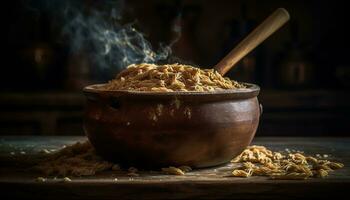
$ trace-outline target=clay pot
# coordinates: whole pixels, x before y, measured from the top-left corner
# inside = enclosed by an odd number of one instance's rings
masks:
[[[176,166],[187,165],[193,167],[208,167],[226,163],[239,154],[249,145],[253,138],[258,126],[260,114],[260,109],[257,97],[260,89],[257,85],[247,84],[247,89],[227,90],[215,92],[167,92],[163,93],[151,92],[109,91],[101,89],[101,85],[93,85],[83,88],[87,101],[84,123],[84,129],[86,134],[98,153],[105,158],[121,164],[151,168],[169,166]]]

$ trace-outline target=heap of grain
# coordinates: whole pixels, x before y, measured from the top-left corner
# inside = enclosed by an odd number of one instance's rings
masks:
[[[240,163],[242,165],[237,169],[233,170],[232,175],[238,177],[263,176],[267,176],[273,179],[306,179],[310,177],[326,177],[331,171],[342,168],[344,166],[342,163],[332,162],[328,160],[322,159],[318,159],[314,157],[305,155],[301,153],[291,153],[285,154],[278,152],[274,152],[270,150],[263,146],[248,146],[241,154],[230,162],[236,163]]]
[[[226,77],[223,77],[217,72],[212,69],[204,69],[204,70],[187,65],[175,64],[162,65],[148,64],[145,63],[141,64],[132,64],[118,74],[115,79],[108,82],[103,89],[112,90],[121,90],[144,91],[164,92],[183,91],[196,91],[194,92],[212,91],[228,89],[235,89],[244,88],[245,86]]]
[[[82,176],[93,175],[98,172],[108,170],[114,167],[113,163],[104,160],[96,154],[95,150],[89,141],[84,142],[79,142],[73,145],[64,148],[55,153],[48,153],[44,160],[38,164],[35,168],[41,172],[45,175],[66,176],[66,175],[75,176]]]

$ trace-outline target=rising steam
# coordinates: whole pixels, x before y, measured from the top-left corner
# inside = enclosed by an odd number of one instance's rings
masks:
[[[171,52],[171,47],[160,45],[159,51],[154,51],[150,43],[146,40],[144,35],[136,30],[132,24],[121,25],[118,21],[121,17],[122,11],[122,4],[114,1],[112,5],[105,6],[102,10],[90,10],[87,12],[83,12],[80,6],[78,10],[77,6],[67,5],[64,11],[64,16],[68,22],[64,27],[63,32],[69,39],[71,46],[71,51],[76,52],[83,51],[87,53],[93,64],[101,68],[116,68],[121,69],[132,63],[139,63],[143,62],[150,63],[155,63],[159,61],[167,59]]]

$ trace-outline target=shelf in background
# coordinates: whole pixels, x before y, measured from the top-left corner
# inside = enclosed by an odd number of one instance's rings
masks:
[[[350,93],[345,90],[297,90],[293,91],[262,89],[258,98],[264,109],[257,135],[259,136],[274,135],[278,136],[287,135],[309,136],[326,135],[338,135],[345,136],[349,133],[350,115]],[[42,135],[82,135],[82,117],[85,100],[82,92],[48,92],[18,93],[4,93],[0,94],[0,135],[5,135],[9,133],[17,133],[21,135],[41,134]]]
[[[258,97],[265,107],[272,108],[296,108],[300,109],[307,108],[333,108],[346,107],[350,108],[350,91],[344,90],[280,90],[262,89]],[[82,92],[46,92],[24,93],[15,92],[17,93],[4,93],[0,94],[0,107],[6,107],[11,106],[15,107],[28,106],[61,106],[65,107],[74,106],[82,106],[85,100]]]
[[[350,108],[350,103],[349,105],[350,97],[350,91],[342,90],[266,90],[262,89],[259,95],[259,99],[264,107],[268,108],[279,109],[302,109],[337,108]]]

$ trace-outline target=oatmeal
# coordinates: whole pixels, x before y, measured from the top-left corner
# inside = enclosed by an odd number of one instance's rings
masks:
[[[165,92],[182,91],[194,91],[198,92],[209,91],[244,88],[245,86],[226,77],[222,77],[219,73],[212,69],[201,69],[188,65],[174,64],[162,65],[148,64],[145,63],[141,64],[132,64],[118,74],[115,79],[108,82],[104,87],[104,89],[111,90],[120,90],[143,91]]]

